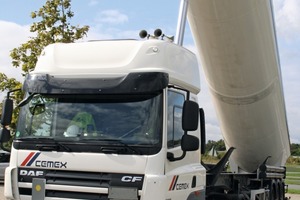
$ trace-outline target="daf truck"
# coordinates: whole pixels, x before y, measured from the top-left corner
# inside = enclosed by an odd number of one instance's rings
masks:
[[[266,200],[285,199],[285,163],[290,153],[287,123],[271,0],[234,0],[226,1],[204,0],[183,1],[182,7],[189,22],[198,52],[194,54],[157,30],[153,36],[144,31],[140,34],[143,40],[110,40],[64,44],[60,43],[52,44],[45,48],[39,58],[34,70],[27,75],[22,88],[26,94],[23,101],[17,106],[21,108],[11,150],[10,166],[6,168],[4,194],[7,199],[30,200],[43,199],[48,200],[61,199],[136,200],[156,200],[237,199]],[[205,127],[204,110],[198,102],[200,89],[199,60],[203,68],[213,102],[215,106],[226,146],[228,151],[216,165],[210,165],[200,160],[205,150]],[[13,105],[9,93],[4,101],[1,123],[3,127],[1,138],[2,142],[8,141],[11,133],[6,127],[10,124]],[[230,170],[225,170],[229,160]]]

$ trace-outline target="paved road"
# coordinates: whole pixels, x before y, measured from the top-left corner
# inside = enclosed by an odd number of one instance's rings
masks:
[[[3,187],[3,183],[0,182],[0,200],[7,200],[5,199],[3,193],[4,195]],[[285,196],[290,197],[291,200],[300,200],[300,195],[287,194],[287,195]]]
[[[300,190],[300,185],[290,185],[289,183],[288,187],[289,189],[293,189]]]
[[[4,183],[0,183],[0,200],[6,200],[4,197],[3,184]]]
[[[300,200],[300,195],[291,194],[287,194],[286,197],[290,197],[291,200]]]

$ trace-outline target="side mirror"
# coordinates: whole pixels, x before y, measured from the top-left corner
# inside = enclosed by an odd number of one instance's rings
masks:
[[[185,156],[187,151],[194,151],[199,149],[199,140],[197,137],[190,135],[187,134],[187,131],[194,131],[198,129],[199,119],[199,107],[197,103],[193,101],[187,100],[184,103],[182,113],[182,128],[185,132],[181,140],[181,146],[183,153],[180,157],[174,157],[174,154],[170,152],[167,152],[167,159],[172,162],[183,159]]]
[[[183,107],[182,118],[182,127],[184,131],[194,131],[198,129],[199,117],[199,107],[197,103],[193,101],[187,100],[184,103]]]
[[[199,139],[197,137],[190,135],[185,134],[185,135],[182,136],[181,145],[182,150],[185,151],[195,151],[199,149]]]
[[[7,128],[3,127],[4,128],[0,129],[0,137],[1,143],[9,142],[11,138],[10,132]]]
[[[1,119],[1,124],[4,126],[10,125],[11,124],[13,109],[13,100],[8,98],[7,98],[5,99],[4,99],[3,103]]]
[[[6,128],[4,126],[1,130],[0,128],[0,133],[1,149],[2,149],[6,151],[10,151],[10,148],[6,145],[4,144],[8,144],[11,139],[10,131]]]
[[[199,139],[197,137],[190,135],[185,134],[182,136],[181,143],[181,148],[183,152],[183,154],[179,157],[174,157],[174,154],[170,152],[167,152],[167,159],[172,162],[176,161],[181,160],[186,156],[186,152],[189,151],[195,151],[199,149]]]

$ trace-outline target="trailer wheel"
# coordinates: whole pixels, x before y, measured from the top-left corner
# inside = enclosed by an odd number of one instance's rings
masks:
[[[278,199],[280,200],[284,200],[285,196],[284,187],[284,182],[282,180],[278,180],[277,182],[278,186],[278,196],[279,194]]]
[[[272,180],[270,190],[270,200],[279,200],[279,190],[278,185],[276,180]]]

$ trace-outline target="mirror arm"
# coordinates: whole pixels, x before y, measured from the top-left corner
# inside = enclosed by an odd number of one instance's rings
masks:
[[[21,88],[19,88],[17,89],[11,90],[7,92],[7,96],[8,100],[10,97],[10,93],[13,93],[17,91],[21,91]]]
[[[170,162],[179,161],[177,160],[182,160],[186,155],[186,151],[183,151],[182,155],[179,157],[177,157],[175,158],[173,153],[169,152],[167,152],[167,158]]]
[[[186,151],[183,151],[182,155],[176,158],[175,158],[173,153],[169,152],[167,152],[167,158],[170,162],[179,161],[177,160],[182,160],[186,155]],[[184,134],[187,134],[187,131],[184,131]]]
[[[18,107],[22,107],[27,104],[28,104],[31,99],[32,99],[35,94],[36,93],[31,93],[33,94],[30,94],[27,98],[22,100],[18,105]]]

